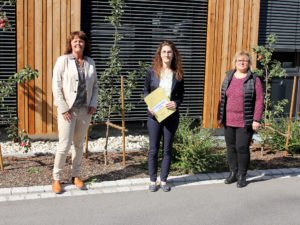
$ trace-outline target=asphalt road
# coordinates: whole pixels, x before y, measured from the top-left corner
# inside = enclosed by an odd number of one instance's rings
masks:
[[[293,177],[268,180],[251,183],[245,188],[241,189],[236,188],[235,184],[230,185],[220,184],[214,184],[184,187],[176,187],[170,193],[165,193],[160,190],[154,194],[147,191],[140,191],[105,194],[33,200],[2,202],[0,204],[0,225],[70,225],[85,224],[124,225],[200,225],[204,224],[215,225],[296,225],[300,224],[300,177]]]

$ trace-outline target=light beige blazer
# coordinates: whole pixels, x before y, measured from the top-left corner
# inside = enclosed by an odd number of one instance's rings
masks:
[[[62,113],[66,112],[71,109],[75,101],[77,95],[77,91],[79,80],[78,75],[79,77],[74,57],[70,54],[71,55],[63,55],[58,58],[54,67],[53,74],[52,84],[52,88],[54,99],[54,103],[58,108],[58,113]],[[85,56],[84,59],[84,65],[86,85],[87,97],[87,105],[96,108],[97,106],[97,100],[98,90],[96,69],[94,60],[89,57]]]

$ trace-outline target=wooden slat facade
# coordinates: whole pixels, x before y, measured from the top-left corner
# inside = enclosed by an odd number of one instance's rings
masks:
[[[232,68],[231,64],[233,57],[237,51],[244,50],[249,51],[252,55],[254,64],[256,56],[252,51],[252,48],[256,46],[258,42],[259,16],[260,7],[260,0],[209,0],[208,22],[206,56],[205,87],[203,118],[203,127],[217,127],[217,110],[221,84],[224,78],[226,71]]]
[[[58,56],[63,54],[67,35],[73,30],[80,30],[81,0],[17,0],[17,62],[17,69],[20,70],[27,64],[34,68],[39,70],[39,78],[26,85],[18,85],[18,108],[19,128],[27,130],[31,134],[49,134],[57,132],[56,109],[53,105],[52,88],[52,73],[54,64]],[[252,48],[257,45],[258,35],[260,0],[209,0],[208,22],[206,56],[205,85],[205,91],[203,111],[203,125],[206,127],[217,127],[217,107],[218,103],[220,86],[225,74],[225,71],[231,68],[231,61],[236,51],[241,50],[246,50],[251,52]]]
[[[65,50],[66,38],[71,30],[80,30],[80,20],[81,0],[17,0],[16,4],[17,14],[17,70],[23,69],[26,64],[39,71],[39,77],[33,81],[26,85],[18,85],[18,108],[19,128],[24,129],[31,134],[49,134],[57,132],[56,109],[53,105],[52,88],[52,73],[54,64],[56,60]]]

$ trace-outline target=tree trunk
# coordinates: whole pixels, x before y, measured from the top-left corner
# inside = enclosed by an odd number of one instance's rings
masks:
[[[111,110],[111,106],[109,106],[109,110],[106,126],[106,137],[104,149],[104,161],[105,165],[108,165],[107,152],[108,143],[109,133],[109,127],[110,129],[109,125],[110,119]]]

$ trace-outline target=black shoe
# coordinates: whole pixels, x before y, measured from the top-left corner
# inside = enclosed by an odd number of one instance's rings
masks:
[[[162,185],[161,183],[161,189],[165,192],[169,192],[171,190],[171,186],[167,185],[169,184],[164,184]]]
[[[149,191],[152,192],[156,192],[158,190],[158,186],[155,182],[155,184],[150,184],[149,187]]]
[[[225,179],[224,183],[227,184],[231,184],[237,181],[237,173],[234,172],[230,172],[229,176]]]
[[[238,188],[242,188],[246,186],[247,185],[246,176],[244,175],[240,175],[238,178],[237,182],[237,186]]]

